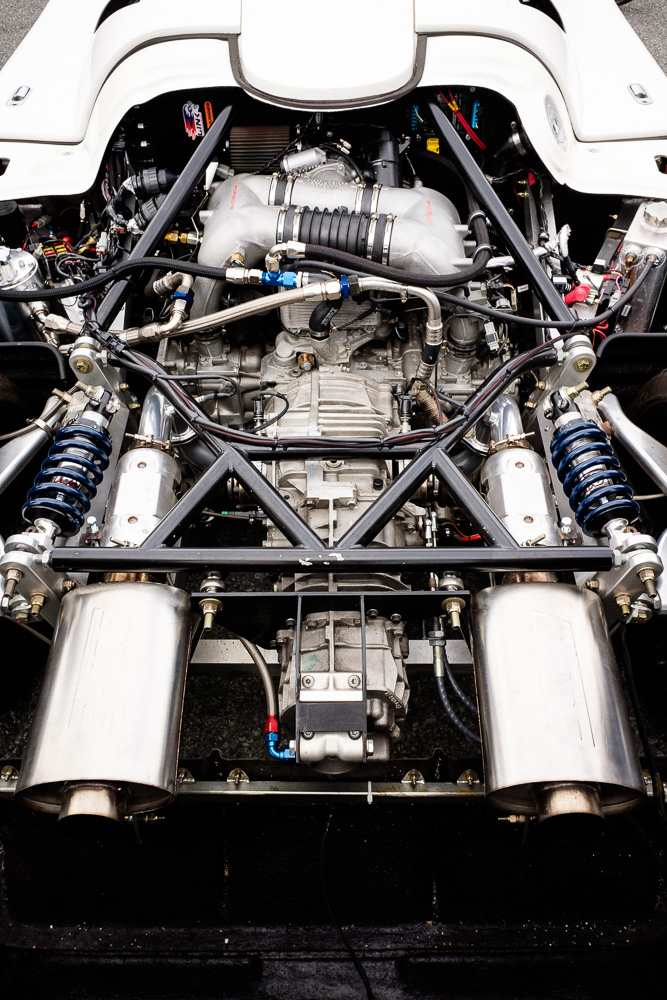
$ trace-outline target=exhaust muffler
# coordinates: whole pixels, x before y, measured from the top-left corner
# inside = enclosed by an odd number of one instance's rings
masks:
[[[63,599],[41,693],[16,791],[23,803],[40,811],[59,814],[59,819],[94,816],[121,822],[125,815],[157,810],[170,802],[175,793],[179,738],[189,645],[190,604],[187,595],[177,588],[152,582],[116,582],[85,586],[68,593]]]
[[[510,584],[483,589],[473,598],[473,651],[482,736],[486,790],[491,801],[501,809],[513,813],[538,816],[540,821],[569,816],[598,817],[625,811],[637,806],[645,792],[645,785],[599,597],[592,592],[570,585],[543,582]]]

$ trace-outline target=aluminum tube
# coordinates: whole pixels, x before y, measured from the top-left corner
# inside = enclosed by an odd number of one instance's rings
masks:
[[[505,440],[508,436],[512,437],[521,435],[524,431],[520,410],[515,398],[503,393],[494,402],[485,415],[484,421],[489,426],[491,440],[497,442]]]
[[[174,412],[174,407],[157,388],[153,386],[147,392],[142,408],[138,433],[143,436],[152,437],[158,442],[169,442]]]
[[[619,813],[638,805],[646,789],[599,597],[590,591],[564,584],[520,583],[484,589],[472,598],[473,655],[481,723],[486,789],[493,803],[505,811],[545,817],[575,813],[593,815]]]
[[[238,636],[240,641],[252,659],[260,674],[265,691],[267,711],[267,715],[277,717],[278,711],[277,697],[269,667],[264,657],[256,645],[242,636]]]
[[[598,407],[605,418],[611,422],[614,435],[626,448],[644,470],[653,480],[663,493],[667,495],[667,448],[641,429],[626,416],[617,397],[613,394],[608,394],[598,403]]]
[[[64,596],[36,713],[17,787],[17,794],[29,807],[63,816],[92,815],[118,820],[127,814],[156,810],[169,802],[175,794],[178,748],[189,641],[190,602],[187,593],[173,587],[154,583],[119,582],[81,587]]]
[[[153,324],[146,328],[150,332],[143,336],[143,328],[127,329],[121,336],[129,345],[160,339],[169,336],[181,335],[203,331],[286,305],[308,301],[318,302],[324,299],[331,300],[341,298],[338,280],[331,280],[284,291],[277,295],[268,295],[258,300],[253,300],[195,319],[186,321],[170,334],[163,332],[161,336],[156,336],[153,329]]]
[[[438,298],[430,289],[404,284],[392,280],[372,276],[358,278],[360,290],[386,290],[421,298],[428,307],[428,320],[434,323],[441,323],[441,306]]]
[[[23,468],[53,437],[49,430],[36,424],[31,429],[0,447],[0,494],[13,481]],[[51,396],[47,402],[43,412],[48,413],[51,408],[55,407],[53,413],[44,422],[52,431],[59,423],[65,410],[66,404],[56,396]]]
[[[481,453],[488,453],[489,443],[505,440],[508,436],[513,437],[521,435],[524,431],[520,410],[515,399],[504,392],[493,403],[476,426],[474,436],[469,440],[472,447]]]

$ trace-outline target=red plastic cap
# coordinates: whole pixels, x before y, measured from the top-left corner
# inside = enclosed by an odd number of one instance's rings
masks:
[[[568,293],[565,295],[564,300],[567,305],[571,305],[583,302],[588,298],[592,287],[583,283],[574,288]]]
[[[269,715],[266,720],[265,727],[265,734],[270,733],[278,733],[278,721],[277,717],[273,715]]]

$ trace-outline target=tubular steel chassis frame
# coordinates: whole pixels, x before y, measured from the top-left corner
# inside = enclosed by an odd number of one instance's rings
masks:
[[[119,571],[172,572],[187,569],[243,566],[246,570],[287,572],[320,567],[330,572],[425,570],[434,566],[487,571],[536,570],[606,570],[613,564],[610,551],[599,546],[521,547],[447,454],[459,440],[455,434],[452,440],[434,443],[421,449],[386,442],[362,449],[350,448],[350,455],[412,460],[398,477],[332,548],[327,547],[252,464],[257,461],[271,462],[314,455],[312,450],[225,442],[218,445],[218,458],[140,546],[133,549],[58,547],[50,554],[53,570],[86,572]],[[293,548],[254,549],[250,548],[194,549],[172,547],[192,518],[198,514],[210,496],[232,478],[238,480],[290,542]],[[449,549],[369,548],[386,523],[433,473],[477,528],[485,544]],[[546,311],[560,320],[572,321],[572,315],[536,261],[523,236],[437,103],[428,106],[443,143],[520,266],[526,271]],[[216,119],[168,194],[167,198],[130,255],[130,260],[152,255],[212,158],[231,121],[232,107],[227,106]],[[109,328],[131,290],[131,281],[123,278],[112,287],[102,303],[97,317],[103,329]],[[322,440],[322,458],[327,454],[326,440]],[[336,456],[346,455],[338,446]]]
[[[295,446],[216,442],[217,457],[190,490],[184,495],[143,543],[135,548],[56,547],[49,556],[54,571],[172,573],[186,570],[237,569],[282,573],[317,572],[328,574],[445,570],[474,570],[491,573],[509,571],[603,571],[612,567],[611,551],[599,545],[536,547],[520,546],[448,454],[459,443],[460,435],[422,447],[380,442],[375,446],[336,448],[335,455],[409,461],[396,478],[333,547],[327,547],[260,472],[254,462],[275,462],[283,459],[313,457],[313,450]],[[300,628],[304,610],[331,608],[357,610],[363,623],[368,608],[401,610],[413,619],[441,613],[442,592],[404,591],[330,592],[323,590],[298,593],[225,592],[225,601],[240,610],[249,600],[273,603],[260,615],[266,628],[274,628],[287,617],[295,618],[297,674],[300,656]],[[432,474],[475,526],[484,543],[450,548],[372,547],[379,532]],[[292,547],[182,548],[174,545],[215,492],[221,489],[234,478],[255,500],[267,518],[282,532]],[[432,102],[428,107],[443,144],[519,265],[529,278],[546,313],[560,320],[572,321],[571,314],[537,262],[524,237],[438,105]],[[193,154],[156,215],[130,255],[130,259],[153,255],[206,169],[231,121],[232,106],[222,111]],[[108,330],[132,289],[131,281],[123,278],[110,289],[97,313],[101,328]],[[308,705],[297,702],[296,731],[321,729],[325,708],[328,727],[332,727],[331,706]],[[452,785],[395,788],[391,795],[429,794],[470,797],[471,787]],[[199,788],[182,786],[186,797],[205,795],[221,782],[202,782]],[[361,699],[354,728],[366,735],[365,701]],[[233,794],[248,794],[247,774],[232,787]],[[364,692],[366,651],[365,628],[360,629]],[[322,784],[299,783],[299,788],[323,795]],[[296,793],[295,782],[287,780],[285,794]],[[327,457],[327,444],[324,438],[319,458]],[[206,595],[194,592],[193,605]],[[330,793],[335,794],[339,786],[331,782]],[[350,729],[348,704],[345,728]],[[367,786],[355,786],[356,795]],[[474,788],[481,795],[481,783]]]

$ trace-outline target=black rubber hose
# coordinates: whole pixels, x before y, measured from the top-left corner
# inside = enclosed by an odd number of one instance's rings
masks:
[[[446,653],[446,645],[443,650],[444,665],[447,677],[454,692],[465,707],[474,714],[478,715],[478,708],[475,702],[466,695],[456,680]]]
[[[471,229],[478,249],[474,252],[473,262],[469,267],[454,274],[428,274],[407,272],[371,261],[355,255],[314,244],[306,243],[306,255],[317,260],[329,260],[335,264],[399,282],[428,287],[455,287],[476,279],[483,273],[492,255],[492,250],[489,244],[489,233],[484,216],[480,214],[473,219]],[[457,177],[464,186],[470,215],[480,212],[480,207],[466,181],[450,159],[428,151],[420,151],[419,155],[430,160]]]
[[[472,741],[481,744],[481,740],[479,736],[466,726],[457,716],[449,700],[443,677],[436,677],[436,682],[440,699],[443,707],[448,717],[454,726],[465,736]]]
[[[480,277],[492,256],[492,249],[481,249],[475,262],[469,267],[454,274],[431,274],[411,272],[380,264],[352,254],[318,245],[306,244],[306,256],[312,259],[331,262],[345,268],[384,278],[405,284],[409,284],[421,287],[456,287],[467,283]]]

